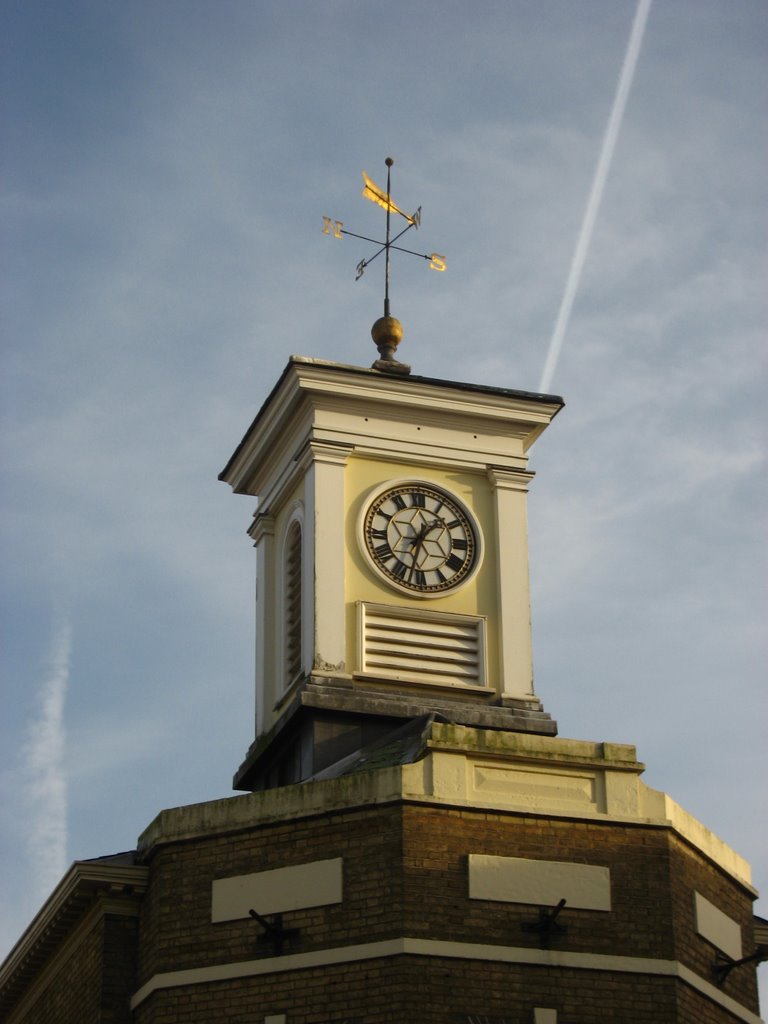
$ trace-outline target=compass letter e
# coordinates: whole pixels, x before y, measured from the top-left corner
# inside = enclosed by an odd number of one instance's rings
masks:
[[[337,220],[335,221],[328,217],[323,216],[323,226],[322,233],[341,239],[342,235],[342,231],[343,223]]]

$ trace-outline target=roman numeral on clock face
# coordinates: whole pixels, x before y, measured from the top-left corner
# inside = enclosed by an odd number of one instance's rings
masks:
[[[399,579],[403,579],[405,576],[408,568],[402,561],[396,560],[391,570],[395,576]]]

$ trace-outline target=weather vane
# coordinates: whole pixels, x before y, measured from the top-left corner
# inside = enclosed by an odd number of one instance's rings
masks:
[[[390,250],[407,253],[429,261],[429,267],[441,272],[446,270],[446,258],[438,253],[425,254],[394,244],[409,230],[414,227],[418,229],[421,223],[421,206],[412,214],[405,213],[391,198],[391,168],[395,161],[389,156],[385,161],[387,168],[387,180],[386,191],[381,188],[363,171],[364,188],[361,195],[386,210],[386,234],[384,242],[343,229],[342,221],[323,216],[323,234],[340,239],[344,235],[368,241],[380,247],[373,255],[360,261],[356,267],[356,281],[361,278],[366,268],[383,252],[385,256],[384,316],[374,323],[371,333],[381,356],[372,367],[388,372],[409,373],[411,368],[395,359],[395,352],[403,333],[402,326],[398,320],[390,315],[389,285],[390,281]],[[391,214],[399,215],[407,221],[407,225],[391,238]]]

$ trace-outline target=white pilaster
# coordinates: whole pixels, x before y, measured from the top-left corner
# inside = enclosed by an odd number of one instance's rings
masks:
[[[503,698],[532,699],[534,695],[527,529],[527,495],[528,485],[534,474],[523,470],[512,470],[489,467],[488,477],[493,487],[495,503],[495,526],[498,551],[497,578],[498,582],[499,638]]]
[[[276,651],[272,640],[276,630],[274,593],[275,569],[275,519],[267,515],[257,515],[249,531],[256,548],[256,611],[255,648],[256,736],[264,728],[266,721],[266,707],[271,708],[275,698],[274,689]]]
[[[345,522],[346,518],[344,472],[349,453],[349,446],[313,440],[308,445],[311,460],[306,477],[307,564],[314,567],[314,577],[307,581],[312,588],[308,598],[314,624],[312,640],[306,647],[306,671],[342,673],[346,672],[345,603]]]

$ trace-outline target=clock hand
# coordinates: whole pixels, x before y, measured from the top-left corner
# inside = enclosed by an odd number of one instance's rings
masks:
[[[415,537],[412,542],[412,560],[409,571],[408,582],[411,582],[415,570],[417,566],[417,559],[427,532],[432,528],[429,524],[424,523]]]
[[[424,541],[429,533],[437,527],[446,526],[441,518],[437,518],[430,523],[423,523],[419,531],[411,542],[412,550],[412,561],[409,568],[408,581],[410,584],[418,564],[418,557],[423,545]]]

